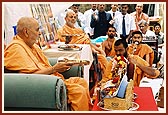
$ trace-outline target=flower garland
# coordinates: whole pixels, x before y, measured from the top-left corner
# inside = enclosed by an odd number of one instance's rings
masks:
[[[107,77],[112,80],[113,80],[113,83],[119,82],[117,81],[122,78],[122,77],[126,72],[128,61],[124,56],[117,56],[119,57],[114,57],[113,61],[112,62],[112,67],[110,75]]]
[[[122,78],[126,73],[128,61],[124,56],[117,56],[119,57],[114,57],[112,63],[112,67],[110,75],[109,76],[108,75],[109,79],[105,84],[102,91],[101,90],[101,95],[103,99],[105,97],[108,98],[115,96],[114,93],[115,92],[117,91],[119,84],[120,86],[120,81]]]

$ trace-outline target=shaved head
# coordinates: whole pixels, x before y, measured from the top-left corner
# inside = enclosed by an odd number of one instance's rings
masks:
[[[22,39],[23,39],[24,42],[30,47],[32,47],[35,42],[36,44],[36,42],[39,38],[41,34],[39,30],[39,25],[37,20],[32,17],[22,17],[18,20],[17,25],[17,35]]]
[[[22,17],[22,19],[21,17],[17,23],[17,33],[21,32],[24,28],[30,28],[30,30],[33,26],[33,25],[37,23],[37,20],[31,17]]]
[[[73,10],[69,9],[67,9],[66,13],[66,17],[67,17],[71,14],[76,14]]]
[[[143,4],[141,3],[139,3],[135,6],[142,6],[143,8]]]
[[[65,19],[66,23],[66,25],[68,25],[70,27],[74,28],[77,18],[77,14],[72,10],[67,10]]]

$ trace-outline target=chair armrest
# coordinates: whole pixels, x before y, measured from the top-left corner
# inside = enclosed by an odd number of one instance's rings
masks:
[[[83,66],[72,66],[70,70],[60,73],[64,76],[65,79],[67,79],[71,77],[83,77]],[[59,59],[55,58],[48,58],[49,61],[52,66],[57,63],[57,60]]]
[[[70,70],[60,73],[65,77],[63,78],[67,79],[71,77],[82,77],[83,79],[83,66],[73,66],[70,68]]]
[[[67,110],[67,102],[66,87],[62,79],[58,77],[49,75],[35,74],[31,74],[11,73],[5,73],[4,76],[4,107],[7,108],[25,108],[40,109],[59,110]]]
[[[57,62],[58,58],[48,58],[49,61],[51,66],[54,66]]]

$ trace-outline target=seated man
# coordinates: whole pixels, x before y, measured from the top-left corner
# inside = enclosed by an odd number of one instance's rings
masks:
[[[116,29],[114,27],[110,26],[108,29],[107,33],[108,37],[106,40],[102,42],[102,48],[106,54],[106,56],[113,57],[115,56],[114,45],[114,44],[116,40],[115,35],[116,37]]]
[[[62,78],[64,81],[68,91],[67,96],[68,94],[68,102],[71,106],[71,110],[78,111],[87,111],[89,110],[90,100],[89,91],[87,83],[83,78],[76,77],[72,77],[68,79],[64,79],[64,78],[65,77],[57,72],[62,72],[68,70],[72,65],[65,63],[57,63],[53,66],[50,65],[49,62],[41,50],[35,43],[40,36],[39,25],[37,21],[34,18],[30,17],[21,17],[17,24],[17,35],[13,37],[13,41],[6,47],[4,54],[4,65],[7,69],[12,70],[17,70],[21,73],[43,74],[49,74],[57,76]]]
[[[160,23],[156,23],[154,26],[154,31],[156,36],[158,40],[158,43],[159,47],[162,47],[164,43],[164,34],[161,30],[161,26]]]
[[[143,20],[139,21],[138,25],[139,27],[140,32],[141,31],[143,38],[143,40],[147,40],[156,39],[156,36],[154,32],[149,29],[149,23],[145,20],[141,19]]]
[[[93,52],[98,52],[98,59],[100,63],[102,70],[103,70],[102,73],[103,75],[103,71],[104,72],[108,62],[105,56],[105,52],[97,47],[98,46],[93,45],[90,40],[89,36],[85,33],[84,32],[82,29],[78,28],[75,27],[76,17],[77,17],[75,12],[71,10],[68,10],[66,14],[66,15],[65,19],[66,23],[63,27],[58,30],[58,38],[59,38],[61,42],[67,42],[67,43],[72,44],[90,44],[91,47]],[[67,37],[69,38],[68,43],[67,41],[65,36],[67,35],[71,37]]]
[[[130,54],[137,55],[146,60],[150,65],[152,67],[153,62],[154,58],[154,52],[152,48],[148,45],[146,44],[142,44],[143,36],[142,38],[142,33],[139,31],[134,31],[132,34],[132,44],[130,44],[130,46],[128,48],[128,53]]]
[[[127,67],[127,74],[128,80],[131,79],[135,80],[134,81],[134,86],[139,86],[140,82],[140,81],[144,75],[149,78],[157,78],[155,77],[159,76],[160,72],[159,71],[154,69],[148,66],[150,65],[144,60],[138,56],[137,55],[133,55],[128,53],[127,50],[128,45],[127,42],[121,39],[120,39],[116,41],[114,45],[115,53],[116,51],[116,56],[123,56],[128,59],[129,63]],[[107,80],[111,79],[112,75],[111,76],[111,71],[113,64],[112,66],[113,62],[113,58],[112,61],[111,59],[108,65],[105,73],[107,73],[103,77],[100,83],[107,81]],[[131,70],[131,68],[132,64],[133,66]]]

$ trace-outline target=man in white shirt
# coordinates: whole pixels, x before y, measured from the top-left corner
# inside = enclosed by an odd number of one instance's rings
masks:
[[[143,40],[149,40],[156,39],[156,36],[154,32],[148,29],[148,25],[149,25],[147,21],[143,20],[141,20],[138,24],[139,27],[141,32],[142,32],[143,38]]]
[[[121,4],[121,14],[117,15],[114,19],[114,23],[113,21],[114,26],[116,29],[121,38],[125,40],[129,43],[130,43],[130,40],[133,30],[137,29],[136,28],[135,21],[133,17],[129,14],[127,12],[129,8],[129,5],[127,4]],[[123,24],[123,20],[125,19],[125,24]],[[125,29],[122,27],[126,26],[125,27]],[[125,30],[125,32],[123,31]]]
[[[115,19],[113,18],[119,14],[122,14],[120,13],[122,12],[118,11],[118,4],[111,4],[111,10],[107,12],[111,14],[112,19]]]
[[[84,14],[79,11],[80,4],[73,4],[71,7],[71,8],[77,15],[77,20],[75,26],[81,28],[83,31],[85,27],[85,22],[86,20]]]
[[[94,28],[91,28],[90,26],[91,18],[92,14],[96,13],[97,14],[98,13],[97,6],[99,4],[91,4],[91,9],[88,10],[84,12],[85,20],[86,18],[85,24],[85,28],[84,29],[85,33],[87,33],[91,39],[92,39],[94,32]]]

